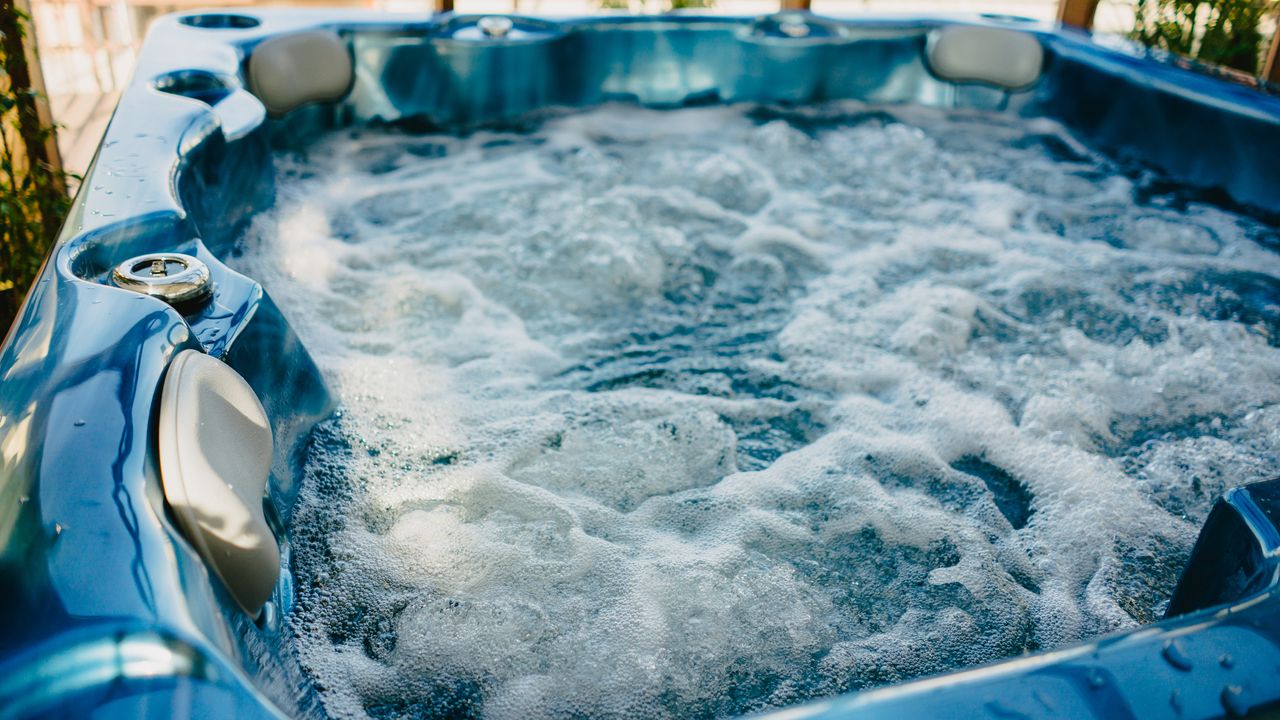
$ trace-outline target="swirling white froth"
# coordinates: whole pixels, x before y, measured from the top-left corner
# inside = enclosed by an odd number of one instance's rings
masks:
[[[618,106],[554,117],[525,132],[481,132],[462,138],[370,130],[332,135],[300,157],[282,158],[278,205],[254,225],[237,266],[261,280],[286,310],[344,401],[344,413],[317,433],[293,530],[298,578],[297,647],[332,713],[339,716],[644,717],[726,716],[1048,648],[1157,618],[1213,498],[1229,486],[1264,478],[1280,455],[1280,265],[1273,228],[1129,179],[1050,122],[919,110],[877,110],[848,105],[790,113],[724,107],[660,112]]]

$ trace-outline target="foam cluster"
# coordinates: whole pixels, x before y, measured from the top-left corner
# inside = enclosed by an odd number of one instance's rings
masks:
[[[1275,228],[1182,195],[1158,194],[1043,119],[842,105],[788,112],[739,107],[652,111],[616,106],[550,117],[531,130],[438,137],[369,129],[332,135],[301,156],[281,157],[278,207],[258,219],[234,264],[263,283],[285,310],[343,401],[342,414],[316,432],[293,525],[296,647],[333,715],[355,717],[725,717],[1038,651],[1158,619],[1210,505],[1225,488],[1265,478],[1280,458],[1280,263]]]

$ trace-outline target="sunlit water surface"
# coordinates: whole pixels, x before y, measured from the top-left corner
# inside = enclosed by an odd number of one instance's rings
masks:
[[[281,157],[278,205],[254,224],[235,265],[266,284],[327,374],[345,409],[317,433],[292,531],[299,597],[292,620],[298,652],[336,716],[685,717],[733,715],[1045,649],[1158,619],[1212,500],[1227,487],[1268,476],[1280,455],[1280,258],[1274,229],[1211,206],[1156,193],[1044,120],[842,105],[787,114],[742,107],[654,112],[619,106],[554,117],[518,132],[482,132],[463,138],[372,130],[335,134],[299,156]]]

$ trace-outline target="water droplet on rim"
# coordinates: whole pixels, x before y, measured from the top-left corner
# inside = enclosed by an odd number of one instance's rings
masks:
[[[1176,669],[1183,671],[1190,671],[1193,667],[1193,662],[1186,652],[1179,640],[1170,640],[1165,643],[1162,653],[1162,655],[1167,662]]]
[[[1235,717],[1244,717],[1248,713],[1249,705],[1244,696],[1244,690],[1242,686],[1236,685],[1227,685],[1223,689],[1220,696],[1220,700],[1223,707],[1230,716]]]

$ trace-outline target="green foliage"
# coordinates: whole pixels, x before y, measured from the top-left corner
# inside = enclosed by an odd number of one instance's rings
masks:
[[[3,69],[0,91],[0,336],[4,333],[16,314],[26,290],[34,279],[70,205],[66,190],[66,174],[50,166],[49,148],[55,129],[40,122],[36,93],[31,89],[31,80],[24,47],[29,19],[10,2],[0,2],[0,65]]]
[[[698,9],[702,9],[714,7],[716,0],[670,0],[671,10]]]
[[[715,6],[717,0],[667,0],[667,10],[678,10],[711,8]],[[600,8],[606,10],[627,10],[631,7],[628,0],[596,0]]]
[[[1267,47],[1259,26],[1265,17],[1280,8],[1280,0],[1137,0],[1135,24],[1131,37],[1148,46],[1159,48],[1181,55],[1254,74],[1258,72],[1261,54]]]

